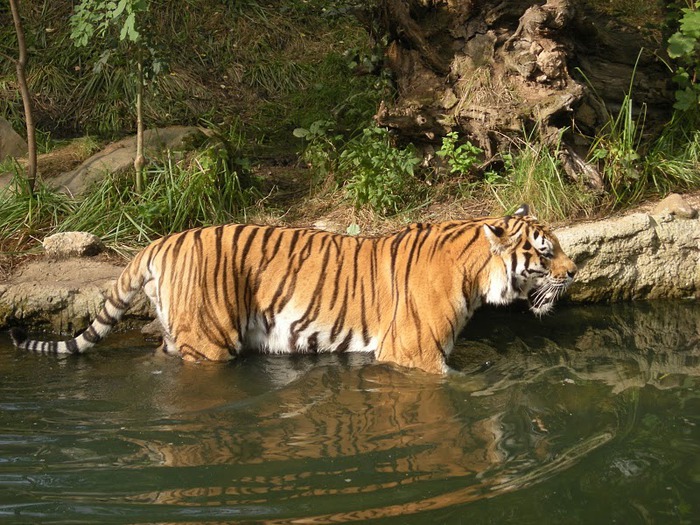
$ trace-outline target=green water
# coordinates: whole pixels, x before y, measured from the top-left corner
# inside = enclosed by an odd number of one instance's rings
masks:
[[[490,311],[474,317],[451,362],[465,374],[443,379],[372,363],[366,356],[252,356],[228,365],[193,365],[153,354],[136,333],[114,335],[93,353],[80,357],[54,358],[23,353],[12,348],[6,333],[0,334],[0,523],[318,523],[355,521],[398,524],[563,523],[700,523],[700,302],[564,307],[541,321],[522,311]]]

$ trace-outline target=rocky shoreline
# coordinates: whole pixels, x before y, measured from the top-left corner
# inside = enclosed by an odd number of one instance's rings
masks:
[[[579,303],[630,300],[700,298],[700,220],[695,209],[677,194],[666,199],[650,210],[614,218],[560,228],[555,231],[564,249],[580,267],[579,273],[567,296],[567,301]],[[85,327],[101,308],[104,294],[125,266],[103,255],[93,255],[99,250],[89,241],[100,242],[87,235],[80,235],[75,238],[47,239],[44,244],[47,254],[22,265],[0,283],[0,330],[17,325],[69,335]],[[153,317],[149,301],[141,294],[120,324],[120,328],[143,324]]]

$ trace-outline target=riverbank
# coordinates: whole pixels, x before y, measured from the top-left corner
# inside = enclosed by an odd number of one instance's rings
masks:
[[[700,203],[700,194],[670,197],[658,203],[649,203],[627,214],[602,220],[578,223],[554,229],[563,247],[581,269],[567,296],[566,301],[579,303],[674,298],[700,299],[700,220],[696,211]],[[121,272],[126,263],[124,259],[106,254],[64,257],[49,246],[51,254],[34,256],[10,269],[0,281],[0,330],[16,325],[63,334],[71,334],[85,327],[101,308],[104,294]],[[141,294],[122,321],[120,328],[146,323],[153,315],[148,300]],[[87,248],[86,253],[98,251]]]

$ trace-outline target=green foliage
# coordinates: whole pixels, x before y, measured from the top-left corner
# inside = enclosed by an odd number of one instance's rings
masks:
[[[381,72],[382,53],[349,10],[332,10],[319,0],[261,4],[255,0],[224,2],[161,0],[150,5],[143,28],[136,16],[134,27],[145,45],[142,56],[148,77],[150,64],[154,73],[161,64],[168,65],[168,74],[153,74],[144,106],[145,117],[149,125],[198,124],[203,119],[222,124],[241,118],[248,129],[250,151],[264,155],[292,153],[296,145],[290,132],[296,127],[309,127],[315,120],[330,120],[347,135],[365,126],[392,83]],[[127,29],[120,41],[132,0],[126,2],[118,20],[99,8],[117,8],[122,1],[74,2],[38,2],[31,0],[22,3],[29,47],[33,50],[28,69],[29,82],[35,97],[38,128],[60,133],[89,133],[104,136],[122,135],[136,130],[131,104],[136,95],[130,60],[137,55],[130,39],[135,36]],[[14,82],[14,69],[9,61],[0,61],[0,113],[10,119],[16,129],[23,129],[23,113]],[[0,52],[13,53],[14,34],[10,27],[0,26]],[[77,18],[72,5],[98,10],[94,20],[85,13]],[[72,32],[81,43],[91,34],[87,44],[78,48],[70,38]],[[75,16],[75,28],[65,22]],[[107,23],[103,39],[99,29]],[[91,22],[93,33],[85,28]]]
[[[40,184],[32,197],[23,177],[16,175],[11,185],[0,193],[0,244],[5,252],[26,247],[32,237],[42,237],[53,232],[78,230],[93,232],[113,246],[143,244],[162,235],[202,225],[226,223],[240,219],[246,207],[260,195],[251,184],[246,161],[233,156],[223,144],[217,143],[195,154],[176,161],[170,154],[149,166],[148,181],[140,195],[135,194],[125,178],[114,175],[108,176],[80,199],[74,199]]]
[[[681,9],[682,15],[679,28],[668,40],[668,55],[677,61],[678,65],[674,75],[674,81],[678,84],[678,89],[675,93],[676,101],[673,108],[682,111],[693,110],[697,112],[700,108],[700,84],[698,77],[700,73],[700,2],[690,3],[688,8]]]
[[[636,119],[633,113],[632,98],[628,94],[623,101],[619,113],[608,121],[598,134],[591,148],[589,159],[602,167],[603,178],[612,194],[618,202],[638,200],[643,194],[644,186],[640,173],[641,167],[641,156],[639,152],[643,132],[645,112],[643,110]]]
[[[697,116],[687,112],[677,113],[665,127],[661,135],[651,147],[644,160],[643,173],[648,189],[660,194],[665,194],[672,191],[681,191],[700,187],[700,128],[698,124]]]
[[[334,172],[337,166],[338,158],[338,149],[343,139],[342,135],[334,132],[334,122],[327,120],[318,120],[311,123],[308,128],[294,128],[293,135],[298,138],[303,139],[304,143],[302,153],[302,157],[317,176],[324,177]]]
[[[401,150],[393,146],[387,129],[376,127],[368,127],[362,131],[361,135],[348,142],[340,155],[338,162],[338,176],[346,179],[344,190],[356,207],[368,205],[376,211],[384,214],[397,212],[410,198],[415,189],[414,169],[421,161],[412,145]]]
[[[77,46],[86,46],[95,37],[103,39],[108,35],[110,28],[117,26],[120,41],[139,42],[141,35],[140,31],[136,29],[137,17],[141,18],[148,8],[148,2],[144,0],[83,0],[76,5],[74,14],[71,18],[71,37]]]
[[[483,151],[468,141],[458,146],[459,137],[457,132],[450,132],[443,138],[441,148],[435,153],[440,157],[447,161],[451,174],[459,173],[460,174],[467,174],[473,171],[479,158]]]
[[[19,251],[34,237],[43,237],[66,216],[70,215],[74,208],[69,198],[65,195],[49,189],[39,178],[36,182],[36,187],[32,191],[22,169],[15,164],[15,169],[11,183],[5,188],[0,191],[0,240],[0,251],[6,252]]]
[[[215,145],[191,157],[176,162],[169,153],[161,162],[156,162],[147,169],[147,181],[140,195],[135,194],[122,178],[113,176],[105,178],[77,207],[74,213],[58,226],[62,231],[81,230],[92,232],[113,244],[134,243],[142,244],[158,236],[198,226],[231,222],[239,217],[257,194],[253,187],[243,187],[241,181],[249,178],[242,162],[231,159],[225,148]]]
[[[524,135],[524,138],[512,152],[503,155],[504,167],[504,175],[492,174],[485,180],[504,209],[509,209],[513,203],[526,202],[532,206],[539,218],[548,221],[567,219],[578,216],[582,212],[586,213],[592,209],[595,202],[590,192],[566,180],[562,175],[563,171],[559,157],[559,147],[551,148],[535,141],[531,135]]]

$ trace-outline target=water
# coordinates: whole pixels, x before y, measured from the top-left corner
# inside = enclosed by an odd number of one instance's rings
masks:
[[[540,321],[521,311],[493,311],[476,314],[451,363],[465,373],[457,377],[438,378],[373,363],[365,356],[252,356],[227,365],[194,365],[152,354],[137,333],[115,335],[93,353],[82,357],[53,358],[17,352],[0,333],[0,523],[317,523],[357,521],[395,524],[568,523],[699,523],[700,511],[700,302],[674,302],[651,304],[567,307]]]

